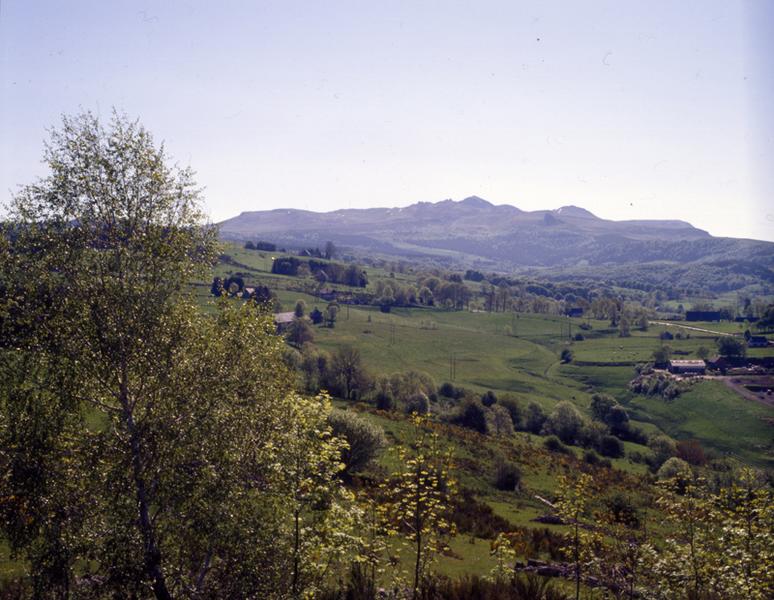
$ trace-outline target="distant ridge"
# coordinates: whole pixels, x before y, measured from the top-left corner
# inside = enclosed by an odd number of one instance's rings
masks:
[[[221,238],[239,241],[262,239],[290,247],[317,245],[329,240],[356,253],[433,258],[446,261],[476,262],[504,269],[516,267],[560,267],[656,263],[664,261],[676,264],[740,261],[751,263],[747,268],[761,272],[764,279],[774,266],[774,243],[730,238],[716,238],[684,221],[676,220],[643,220],[615,221],[600,218],[582,207],[567,205],[554,210],[524,211],[509,204],[495,205],[479,196],[471,196],[459,201],[419,202],[406,207],[355,209],[343,209],[327,212],[287,209],[244,212],[219,224]]]

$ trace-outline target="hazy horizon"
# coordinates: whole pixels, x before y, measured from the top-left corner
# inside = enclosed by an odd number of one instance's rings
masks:
[[[610,220],[656,219],[683,220],[714,235],[774,241],[774,57],[774,4],[761,1],[582,3],[485,2],[467,3],[398,2],[390,4],[275,2],[71,2],[65,10],[55,2],[24,3],[17,0],[0,4],[0,205],[8,201],[16,187],[44,174],[40,162],[47,129],[60,123],[60,114],[88,110],[108,119],[112,106],[141,121],[181,164],[195,168],[211,219],[216,223],[245,211],[294,208],[323,212],[344,208],[394,207],[474,196],[529,211],[577,205]]]

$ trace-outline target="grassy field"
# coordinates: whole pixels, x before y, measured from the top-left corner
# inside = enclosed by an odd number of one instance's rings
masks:
[[[568,400],[587,413],[591,394],[605,391],[629,407],[635,424],[648,433],[663,431],[679,439],[697,438],[706,448],[759,465],[772,465],[771,452],[774,410],[743,398],[719,383],[702,383],[673,402],[630,394],[627,383],[635,376],[633,366],[650,360],[654,351],[666,343],[672,349],[674,358],[695,358],[701,347],[713,354],[719,333],[740,334],[744,329],[734,322],[672,322],[667,325],[651,325],[647,331],[632,329],[630,337],[622,337],[605,321],[523,313],[492,313],[469,311],[447,311],[431,308],[396,308],[386,314],[373,307],[342,306],[335,328],[315,327],[315,344],[330,351],[349,344],[359,349],[369,370],[379,375],[412,369],[428,372],[437,382],[450,381],[479,392],[511,393],[526,401],[536,401],[549,411],[558,401]],[[305,285],[301,279],[271,276],[271,254],[241,249],[231,245],[227,251],[233,260],[252,269],[250,276],[275,288],[284,310],[291,310],[297,299],[303,299],[310,309],[316,305],[323,309],[326,303],[298,290]],[[401,283],[413,283],[413,274],[368,268],[371,289],[379,279],[397,278]],[[575,357],[571,364],[560,364],[559,353],[569,347]],[[750,355],[763,356],[774,354],[773,349],[752,349]],[[662,341],[659,336],[666,330],[682,339]],[[579,332],[585,337],[581,342],[570,339]],[[706,332],[684,329],[683,325],[711,331]],[[224,276],[234,265],[222,265]],[[203,301],[209,288],[199,289]]]
[[[695,384],[690,391],[669,402],[656,397],[633,396],[627,405],[635,418],[652,423],[673,437],[680,439],[693,438],[700,440],[704,446],[724,455],[731,455],[743,461],[763,466],[774,467],[774,427],[772,423],[774,412],[771,408],[751,401],[746,401],[718,381],[703,381]]]

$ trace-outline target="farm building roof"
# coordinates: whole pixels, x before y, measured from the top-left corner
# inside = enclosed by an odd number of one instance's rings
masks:
[[[703,368],[706,366],[704,360],[670,360],[669,362],[670,366],[676,367],[689,368]]]

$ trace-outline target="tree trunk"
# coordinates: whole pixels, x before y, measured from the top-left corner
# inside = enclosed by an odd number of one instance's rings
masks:
[[[145,571],[152,583],[152,588],[157,600],[172,600],[172,596],[168,590],[161,565],[161,553],[156,541],[150,516],[146,484],[143,474],[143,462],[141,452],[141,444],[130,406],[125,365],[124,364],[120,393],[121,401],[123,408],[125,423],[130,436],[130,446],[132,458],[132,465],[139,516],[139,526],[144,545],[144,561]]]

